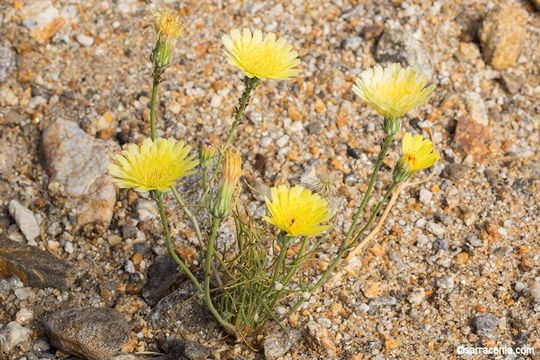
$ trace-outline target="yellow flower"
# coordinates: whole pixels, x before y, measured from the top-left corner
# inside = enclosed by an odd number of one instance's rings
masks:
[[[154,26],[155,30],[159,37],[163,36],[168,39],[176,39],[181,35],[182,31],[182,25],[178,18],[173,14],[166,10],[154,12]]]
[[[319,224],[330,219],[332,215],[328,210],[328,204],[326,200],[322,198],[317,194],[301,186],[295,186],[291,188],[287,185],[280,185],[271,189],[271,200],[265,196],[265,202],[271,216],[265,216],[263,219],[285,232],[290,236],[315,236],[320,234],[329,228],[329,226]]]
[[[403,153],[400,161],[403,165],[407,166],[410,172],[415,172],[430,167],[440,158],[440,154],[436,151],[434,151],[432,143],[429,139],[425,139],[420,135],[418,134],[414,136],[410,133],[405,133],[402,142],[402,151]]]
[[[231,31],[229,35],[224,35],[222,39],[225,49],[225,53],[229,63],[240,69],[250,78],[255,77],[261,79],[265,78],[270,79],[285,80],[295,76],[302,70],[298,67],[300,63],[297,52],[293,50],[291,45],[287,44],[283,38],[277,39],[275,33],[269,33],[263,38],[261,30],[255,30],[252,35],[250,30],[246,28],[241,31],[237,29]]]
[[[188,156],[191,147],[186,145],[181,141],[177,141],[173,139],[157,139],[153,142],[150,138],[146,138],[141,146],[131,144],[123,151],[121,155],[116,155],[114,159],[114,163],[109,165],[109,172],[112,176],[115,183],[122,188],[133,188],[138,191],[143,192],[154,190],[164,192],[168,191],[171,187],[176,185],[176,181],[181,178],[194,173],[193,168],[198,165],[198,161],[194,159],[194,155]]]
[[[426,86],[427,76],[420,74],[410,67],[403,69],[400,64],[394,63],[383,69],[380,65],[362,72],[356,80],[356,85],[352,87],[355,94],[356,94],[369,104],[375,111],[387,118],[394,118],[402,116],[410,110],[424,103],[430,96],[435,88],[434,84]]]

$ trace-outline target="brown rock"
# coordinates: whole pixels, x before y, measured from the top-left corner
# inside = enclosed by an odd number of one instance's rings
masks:
[[[65,194],[67,198],[67,206],[76,210],[78,226],[92,225],[102,231],[108,227],[112,217],[113,209],[116,198],[116,191],[108,172],[108,159],[105,142],[97,140],[87,134],[74,122],[58,119],[48,126],[45,130],[42,137],[42,150],[45,161],[46,170],[53,180],[63,185]]]
[[[336,347],[335,343],[334,338],[330,332],[323,326],[314,321],[310,321],[306,326],[306,330],[305,334],[307,345],[316,351],[322,353],[326,353],[330,355],[334,355],[336,351]]]
[[[317,113],[321,113],[326,111],[326,106],[324,102],[319,98],[318,97],[315,103],[315,110]]]
[[[299,121],[302,120],[302,116],[301,114],[295,106],[291,104],[288,108],[288,117],[295,121]]]
[[[385,341],[385,347],[389,350],[393,350],[399,347],[401,344],[399,340],[392,338],[390,338]]]
[[[488,157],[495,155],[498,151],[489,127],[479,124],[467,116],[462,116],[458,121],[454,140],[463,150],[467,154],[471,155],[475,160],[483,160]]]
[[[0,277],[18,276],[25,285],[38,288],[58,288],[65,290],[72,286],[74,278],[74,274],[73,267],[68,263],[59,259],[47,252],[25,244],[13,242],[4,238],[0,238]]]
[[[369,282],[365,284],[365,285],[362,289],[362,291],[365,297],[369,299],[375,298],[375,297],[379,296],[379,295],[381,291],[381,284],[378,282]]]
[[[108,308],[104,308],[87,307],[85,308],[76,308],[57,311],[47,317],[44,322],[45,331],[54,346],[66,353],[76,355],[89,360],[98,360],[109,359],[119,352],[123,345],[128,341],[130,333],[130,328],[123,316]]]
[[[484,61],[499,70],[505,69],[513,66],[516,62],[519,56],[522,44],[526,35],[526,27],[525,29],[526,16],[522,10],[516,6],[507,6],[509,7],[500,8],[490,11],[484,20],[479,34],[483,55]]]

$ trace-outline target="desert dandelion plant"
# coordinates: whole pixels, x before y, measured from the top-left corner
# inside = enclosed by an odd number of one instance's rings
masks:
[[[297,52],[282,38],[277,39],[275,33],[269,33],[263,37],[261,30],[256,30],[252,33],[249,29],[245,28],[241,31],[238,29],[232,30],[229,35],[224,35],[222,39],[225,49],[225,53],[229,62],[233,65],[240,69],[250,78],[284,80],[289,79],[297,75],[301,70],[299,66],[300,62]]]
[[[164,139],[160,138],[153,141],[147,137],[140,146],[131,143],[120,155],[116,155],[114,159],[114,163],[109,166],[109,172],[112,176],[115,183],[122,188],[132,188],[138,191],[145,192],[155,190],[163,192],[168,191],[171,187],[176,185],[176,181],[181,178],[194,173],[194,168],[199,164],[194,155],[189,154],[191,147],[186,145],[181,141],[177,141],[173,139]]]
[[[271,199],[265,196],[265,203],[271,216],[265,216],[264,220],[275,226],[291,236],[318,236],[330,227],[322,224],[333,216],[328,209],[328,205],[327,201],[315,193],[301,186],[295,186],[291,188],[287,185],[280,185],[271,189]]]
[[[394,118],[401,117],[410,110],[424,103],[430,96],[435,88],[434,84],[427,86],[427,77],[419,73],[411,67],[403,68],[398,63],[394,63],[385,68],[377,65],[373,68],[362,72],[356,80],[356,85],[353,86],[353,91],[381,115],[387,118]]]
[[[440,158],[440,154],[436,151],[434,151],[432,143],[429,139],[424,138],[418,134],[413,136],[412,134],[407,132],[404,135],[402,142],[402,156],[400,160],[400,164],[408,169],[412,173],[432,166]]]

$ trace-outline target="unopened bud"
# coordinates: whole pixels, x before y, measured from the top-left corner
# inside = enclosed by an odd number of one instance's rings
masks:
[[[212,143],[208,142],[204,142],[200,148],[199,152],[200,162],[201,165],[203,169],[209,167],[217,152],[215,147]]]
[[[241,174],[241,158],[237,150],[231,149],[226,151],[224,158],[224,163],[219,191],[214,205],[213,212],[214,216],[220,218],[224,218],[231,213],[232,203],[232,197]]]

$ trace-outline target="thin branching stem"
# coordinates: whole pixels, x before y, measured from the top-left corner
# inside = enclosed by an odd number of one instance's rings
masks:
[[[176,201],[180,207],[181,209],[190,220],[195,231],[196,235],[197,238],[202,249],[204,249],[204,243],[203,239],[198,222],[196,218],[186,205],[184,201],[178,192],[175,187],[171,187],[172,193]]]
[[[197,289],[202,295],[203,289],[200,283],[194,275],[190,270],[184,261],[178,257],[174,248],[170,234],[168,222],[165,212],[163,202],[163,195],[158,192],[153,192],[153,197],[158,207],[160,215],[161,223],[167,247],[169,254],[178,265],[181,269],[189,278]]]
[[[383,161],[394,138],[394,135],[388,134],[385,138],[373,170],[368,186],[368,188],[353,218],[353,220],[348,230],[345,238],[342,244],[342,247],[348,245],[349,241],[353,234],[361,217],[366,206],[369,200],[381,166]]]
[[[234,325],[223,319],[213,304],[211,297],[210,282],[210,274],[212,270],[212,263],[216,240],[218,230],[221,223],[221,218],[215,218],[212,223],[212,227],[207,246],[206,253],[204,272],[204,287],[203,294],[204,300],[209,310],[214,316],[217,321],[228,331],[231,333],[235,333],[236,329]]]

